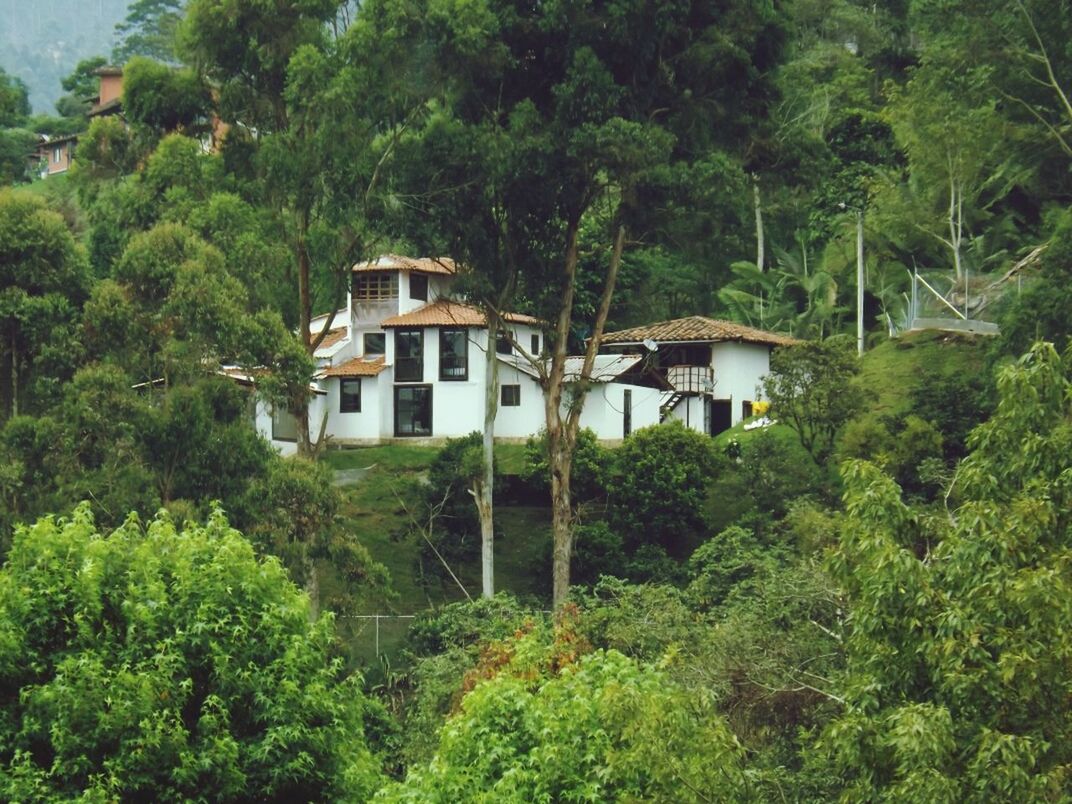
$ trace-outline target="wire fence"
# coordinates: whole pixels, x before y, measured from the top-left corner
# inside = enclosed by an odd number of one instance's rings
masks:
[[[339,620],[352,622],[348,629],[349,636],[354,647],[366,647],[371,639],[372,656],[377,657],[381,656],[381,633],[384,638],[384,644],[394,650],[404,639],[412,622],[418,615],[394,615],[371,614],[367,615],[340,615]]]
[[[889,321],[891,334],[904,330],[939,329],[987,334],[998,334],[997,318],[999,303],[1007,297],[1021,293],[1035,278],[1019,269],[1019,264],[1009,271],[984,273],[967,271],[960,278],[950,271],[916,271],[911,274],[910,292],[905,295],[905,311],[902,322]]]
[[[416,614],[341,614],[336,616],[337,628],[342,639],[348,645],[352,660],[369,664],[376,664],[384,656],[390,659],[395,658],[406,643],[409,630],[414,620],[425,613]],[[541,617],[549,617],[554,613],[550,610],[532,609],[516,613]],[[427,614],[434,614],[436,609],[429,609]]]

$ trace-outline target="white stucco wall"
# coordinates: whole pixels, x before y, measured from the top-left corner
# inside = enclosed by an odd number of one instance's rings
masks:
[[[611,441],[621,440],[624,436],[625,392],[630,390],[631,400],[631,433],[641,428],[659,423],[660,390],[621,383],[601,383],[594,386],[587,395],[581,415],[580,426],[594,431],[600,440]]]
[[[681,399],[668,416],[668,420],[678,420],[691,429],[703,433],[708,432],[709,422],[706,417],[706,399],[702,396],[689,396]],[[658,415],[655,420],[658,421]]]
[[[740,343],[717,343],[712,346],[712,362],[715,384],[713,396],[719,399],[732,399],[733,425],[742,421],[742,401],[755,401],[762,398],[760,384],[761,380],[769,371],[770,347],[764,345]]]
[[[331,376],[320,383],[328,392],[324,399],[329,415],[327,434],[337,443],[368,443],[376,441],[381,437],[381,400],[380,387],[381,375],[376,377],[361,377],[361,411],[347,413],[340,412],[340,378]]]
[[[499,361],[499,374],[500,390],[503,385],[520,385],[520,406],[504,406],[500,404],[496,416],[496,438],[520,439],[535,435],[545,426],[545,418],[543,392],[534,378],[529,375]]]

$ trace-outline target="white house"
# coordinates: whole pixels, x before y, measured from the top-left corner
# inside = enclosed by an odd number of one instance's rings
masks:
[[[378,444],[400,439],[431,443],[483,429],[485,406],[486,352],[489,347],[484,312],[451,296],[450,288],[455,276],[455,264],[447,258],[411,258],[389,255],[355,266],[346,308],[313,319],[310,330],[317,334],[328,330],[314,354],[318,367],[309,413],[310,432],[315,439],[322,429],[333,445]],[[510,334],[492,345],[500,359],[500,398],[495,427],[497,439],[523,439],[538,433],[545,423],[544,398],[530,360],[516,350],[538,358],[546,346],[540,320],[512,312],[503,317]],[[635,371],[640,359],[600,355],[582,415],[582,426],[593,428],[600,440],[619,440],[634,429],[659,422],[660,391],[656,382]],[[296,427],[292,417],[261,402],[257,407],[257,429],[284,454],[296,450]],[[573,358],[566,371],[579,372],[579,363]]]
[[[697,431],[716,435],[752,415],[753,403],[762,399],[761,380],[769,371],[770,354],[774,348],[795,343],[793,338],[738,324],[697,315],[604,334],[603,347],[606,351],[634,355],[664,380],[660,420],[678,419]]]

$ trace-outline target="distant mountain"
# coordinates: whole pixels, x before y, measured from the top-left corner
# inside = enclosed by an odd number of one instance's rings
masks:
[[[0,0],[0,67],[23,80],[29,88],[31,105],[36,113],[54,113],[54,103],[63,93],[60,82],[81,59],[96,55],[109,56],[115,43],[115,25],[125,19],[129,0]]]

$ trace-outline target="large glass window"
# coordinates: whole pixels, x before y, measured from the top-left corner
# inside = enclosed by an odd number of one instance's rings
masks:
[[[394,299],[398,299],[398,274],[394,272],[375,272],[371,273],[359,273],[354,276],[352,299],[360,301],[374,301]]]
[[[456,380],[467,380],[467,361],[468,346],[467,329],[440,329],[440,335],[439,372],[441,380],[449,381]]]
[[[395,436],[432,436],[432,387],[427,385],[415,385],[413,386],[395,386]]]
[[[426,275],[411,273],[409,277],[409,282],[410,298],[414,300],[427,301],[428,295],[428,278]]]
[[[423,382],[423,329],[400,329],[395,331],[395,380],[399,382]]]
[[[361,378],[340,378],[340,413],[361,412]]]

